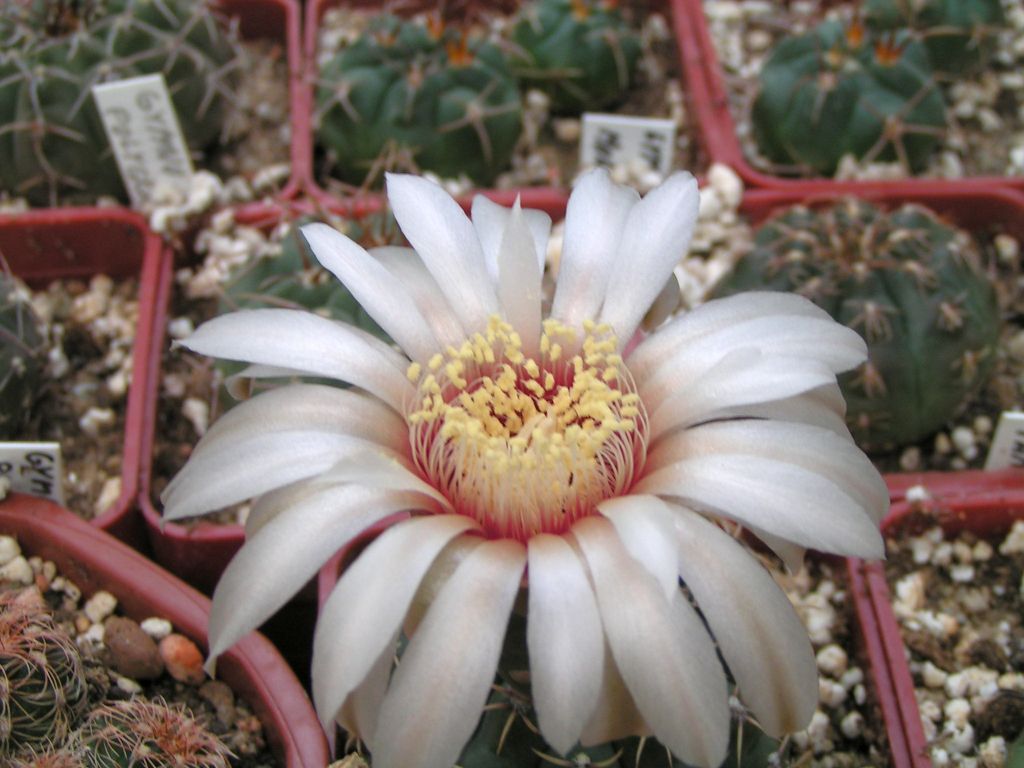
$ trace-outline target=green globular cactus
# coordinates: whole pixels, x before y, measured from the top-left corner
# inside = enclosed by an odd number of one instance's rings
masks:
[[[78,735],[84,747],[83,768],[218,768],[229,768],[231,752],[217,737],[195,720],[186,709],[157,701],[134,698],[105,704],[91,711],[79,730]]]
[[[926,46],[932,66],[936,71],[952,75],[967,74],[978,70],[990,60],[995,50],[998,31],[1007,24],[1001,0],[897,0],[866,0],[863,6],[864,18],[870,28],[880,30],[893,30],[905,27],[915,30]]]
[[[373,183],[383,177],[383,171],[395,168],[414,168],[454,179],[464,174],[477,184],[488,184],[508,166],[521,131],[521,100],[518,85],[510,73],[505,56],[494,44],[464,36],[453,28],[385,15],[376,19],[367,33],[337,54],[321,70],[316,93],[315,127],[318,141],[332,157],[336,173],[344,180],[356,184]]]
[[[755,247],[712,290],[717,297],[749,290],[791,291],[807,296],[838,321],[857,331],[867,341],[868,361],[839,379],[847,404],[847,422],[859,444],[868,451],[887,450],[919,441],[939,429],[964,406],[967,399],[983,384],[995,361],[1001,317],[994,288],[980,267],[976,247],[968,235],[950,227],[924,207],[909,204],[889,213],[861,200],[850,199],[818,211],[800,205],[778,214],[759,228],[755,236]]]
[[[10,590],[0,593],[0,757],[62,741],[68,736],[87,704],[87,686],[82,659],[74,640],[58,625],[40,597],[29,592]]]
[[[39,321],[29,304],[23,286],[10,276],[0,272],[0,440],[16,440],[31,410],[31,406],[41,387],[45,362],[43,351],[43,332]]]
[[[91,95],[92,85],[162,72],[190,149],[199,151],[219,137],[241,64],[239,48],[212,9],[212,0],[0,0],[0,139],[0,189],[36,204],[51,205],[78,194],[126,196],[110,145]]]
[[[640,36],[627,22],[614,0],[537,0],[524,8],[511,36],[516,48],[512,58],[514,72],[526,83],[547,93],[552,98],[552,110],[559,113],[576,113],[608,107],[623,99],[633,80],[641,49]]]
[[[945,104],[930,67],[927,51],[921,43],[904,33],[872,39],[859,21],[845,23],[830,19],[808,33],[784,38],[771,52],[760,74],[759,91],[751,112],[754,136],[761,151],[773,162],[827,175],[833,174],[844,154],[868,161],[899,161],[912,173],[922,169],[946,127]]]

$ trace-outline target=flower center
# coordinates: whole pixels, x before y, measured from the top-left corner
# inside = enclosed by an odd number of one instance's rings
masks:
[[[580,354],[563,355],[563,345],[575,348],[576,331],[554,320],[545,320],[536,360],[523,354],[521,338],[510,325],[492,316],[485,334],[476,333],[458,348],[451,347],[430,359],[425,370],[416,362],[409,367],[408,376],[419,387],[407,413],[413,457],[419,468],[450,501],[457,512],[475,518],[489,536],[526,540],[537,533],[563,533],[579,518],[593,514],[598,502],[625,493],[646,458],[647,417],[630,374],[616,351],[617,340],[609,327],[586,324]]]

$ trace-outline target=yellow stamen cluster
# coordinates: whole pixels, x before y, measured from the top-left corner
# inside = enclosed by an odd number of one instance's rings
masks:
[[[582,344],[576,345],[576,332],[554,320],[545,321],[536,359],[524,355],[521,337],[508,324],[493,316],[485,330],[431,358],[425,367],[415,363],[408,370],[409,379],[418,385],[417,398],[407,414],[415,460],[432,482],[447,495],[457,511],[477,519],[489,535],[525,540],[538,532],[563,532],[576,520],[591,513],[601,500],[624,493],[645,457],[646,416],[630,376],[617,350],[617,340],[608,326],[585,325]]]

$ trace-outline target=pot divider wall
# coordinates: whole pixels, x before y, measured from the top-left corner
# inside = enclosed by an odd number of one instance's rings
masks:
[[[139,314],[132,354],[131,380],[126,397],[125,425],[122,446],[121,492],[110,508],[92,520],[92,524],[136,546],[146,540],[136,511],[148,370],[152,332],[158,307],[159,275],[167,265],[159,238],[149,230],[141,216],[122,208],[66,208],[35,210],[0,217],[0,254],[14,275],[38,289],[57,279],[88,280],[95,275],[104,274],[113,278],[137,277]]]
[[[15,536],[26,553],[54,561],[62,573],[73,581],[87,594],[103,589],[115,595],[123,612],[137,621],[153,616],[164,617],[208,652],[207,630],[210,608],[209,600],[135,551],[54,504],[15,493],[0,506],[0,532]],[[324,768],[328,761],[326,743],[320,724],[301,685],[272,644],[259,633],[251,633],[217,659],[217,677],[227,682],[238,695],[247,701],[263,724],[270,747],[288,768]]]

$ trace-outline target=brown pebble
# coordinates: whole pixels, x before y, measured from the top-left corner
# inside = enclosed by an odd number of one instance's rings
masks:
[[[1000,689],[976,718],[976,726],[980,739],[985,740],[994,735],[1003,736],[1008,742],[1016,738],[1024,729],[1024,692],[1014,690]]]
[[[224,682],[217,680],[209,680],[200,687],[198,692],[200,696],[211,704],[215,710],[218,722],[226,728],[232,728],[236,718],[236,712],[234,695],[230,687]]]
[[[163,670],[163,662],[156,644],[141,628],[138,623],[128,617],[112,616],[104,622],[104,643],[109,652],[111,665],[118,673],[126,677],[138,680],[147,680],[159,677]]]
[[[175,632],[160,640],[159,650],[169,674],[178,681],[191,685],[198,685],[206,681],[206,675],[203,669],[203,656],[196,644],[186,637]]]
[[[74,617],[74,623],[76,634],[83,634],[88,631],[92,624],[86,616],[79,614]]]
[[[970,664],[982,665],[1001,673],[1008,671],[1009,661],[1001,646],[992,639],[980,638],[972,642],[965,652],[966,657]]]

